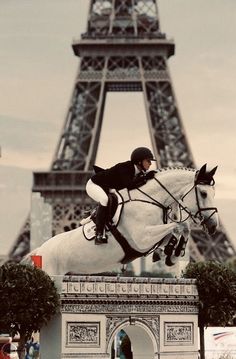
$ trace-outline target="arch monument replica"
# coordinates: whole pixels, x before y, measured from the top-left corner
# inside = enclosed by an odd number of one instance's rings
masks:
[[[61,299],[61,311],[48,325],[42,329],[40,336],[42,359],[63,359],[67,358],[82,359],[112,359],[112,344],[117,334],[122,328],[130,338],[132,349],[133,359],[198,359],[198,295],[195,281],[191,279],[171,279],[131,277],[89,276],[58,276],[54,278],[59,290]]]

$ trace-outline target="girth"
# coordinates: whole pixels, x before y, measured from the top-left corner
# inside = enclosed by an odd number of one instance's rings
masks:
[[[150,249],[147,251],[143,253],[136,250],[131,247],[127,240],[121,233],[114,225],[108,224],[107,226],[112,234],[115,238],[122,248],[124,252],[124,256],[122,260],[120,261],[122,264],[126,264],[134,260],[135,259],[143,256],[150,252]]]

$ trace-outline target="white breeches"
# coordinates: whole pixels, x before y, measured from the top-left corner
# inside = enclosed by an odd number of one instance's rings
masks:
[[[94,183],[93,183],[91,179],[87,182],[86,186],[86,190],[88,195],[97,202],[98,202],[103,206],[107,206],[108,204],[108,197],[106,193],[101,187]]]

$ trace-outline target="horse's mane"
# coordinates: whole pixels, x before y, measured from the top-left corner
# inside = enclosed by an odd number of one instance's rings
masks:
[[[155,171],[157,174],[165,171],[180,170],[184,170],[192,172],[196,172],[196,169],[187,167],[177,166],[166,166],[168,167],[164,167],[156,169]]]

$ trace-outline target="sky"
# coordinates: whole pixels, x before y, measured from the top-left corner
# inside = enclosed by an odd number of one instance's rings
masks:
[[[71,46],[73,40],[80,38],[81,33],[85,32],[88,12],[89,0],[0,0],[0,144],[1,148],[0,167],[0,254],[7,253],[13,244],[30,210],[32,175],[32,171],[48,171],[61,133],[71,96],[80,59],[74,56]],[[176,45],[175,55],[169,59],[169,67],[179,109],[187,137],[197,166],[207,163],[211,167],[218,165],[216,180],[216,199],[221,219],[231,240],[236,243],[236,226],[234,216],[236,209],[236,165],[235,161],[236,149],[236,85],[236,49],[235,45],[236,33],[236,0],[159,0],[158,5],[162,32],[166,33],[168,38],[173,38]],[[150,146],[150,141],[142,93],[108,93],[98,154],[96,162],[102,166],[109,166],[118,161],[126,160],[134,147],[142,145]]]

